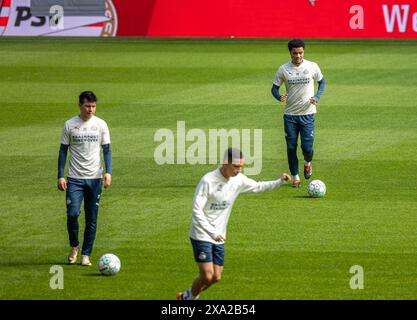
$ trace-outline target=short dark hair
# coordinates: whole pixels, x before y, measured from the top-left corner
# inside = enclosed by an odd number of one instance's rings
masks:
[[[85,91],[81,93],[79,97],[79,104],[82,105],[85,101],[86,99],[89,102],[97,102],[97,98],[95,94],[91,91]]]
[[[233,163],[233,159],[243,159],[244,157],[242,151],[236,148],[229,148],[225,151],[224,158],[224,163],[231,164]],[[226,161],[227,159],[227,163]]]
[[[296,38],[297,39],[292,39],[292,40],[288,42],[288,50],[290,51],[294,48],[301,48],[299,47],[305,48],[305,44],[303,40]]]

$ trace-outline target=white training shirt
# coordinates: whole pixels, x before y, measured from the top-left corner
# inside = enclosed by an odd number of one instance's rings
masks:
[[[282,185],[281,179],[274,181],[265,181],[257,182],[240,173],[237,176],[226,179],[221,173],[219,168],[204,175],[200,181],[195,191],[192,214],[192,220],[189,235],[193,240],[206,241],[216,244],[220,244],[222,242],[215,242],[216,235],[221,235],[226,239],[226,228],[234,201],[240,193],[251,192],[261,192],[274,189]]]
[[[80,179],[96,179],[102,177],[103,169],[100,156],[100,149],[101,145],[110,144],[110,136],[108,127],[105,121],[95,116],[93,116],[87,121],[82,120],[80,116],[76,116],[65,122],[61,137],[61,144],[69,145],[70,155],[70,160],[69,164],[68,177]]]
[[[290,61],[285,64],[280,66],[276,73],[274,83],[275,85],[280,86],[285,82],[286,91],[288,95],[286,102],[284,113],[288,115],[307,115],[316,113],[316,106],[308,101],[315,95],[314,90],[314,80],[318,81],[322,80],[323,76],[319,67],[316,63],[304,59],[303,62],[297,67]]]

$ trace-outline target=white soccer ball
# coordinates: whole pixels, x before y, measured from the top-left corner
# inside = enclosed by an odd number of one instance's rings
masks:
[[[100,257],[99,261],[98,262],[98,268],[101,273],[105,275],[114,275],[118,273],[120,271],[121,265],[120,259],[115,255],[110,253],[107,253]]]
[[[307,191],[310,196],[316,198],[322,197],[325,195],[326,191],[326,187],[324,183],[320,180],[312,180],[307,187]]]

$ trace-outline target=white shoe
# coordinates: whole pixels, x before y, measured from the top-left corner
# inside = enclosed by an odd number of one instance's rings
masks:
[[[83,255],[82,254],[82,258],[81,265],[84,266],[90,266],[92,265],[90,261],[89,256]]]
[[[77,257],[79,249],[79,246],[75,247],[71,247],[68,257],[68,263],[71,264],[75,264],[77,261]]]

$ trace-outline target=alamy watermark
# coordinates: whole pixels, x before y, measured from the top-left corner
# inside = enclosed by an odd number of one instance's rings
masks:
[[[173,130],[166,128],[162,128],[157,130],[154,135],[154,142],[161,142],[154,150],[154,160],[158,165],[171,164],[221,164],[223,161],[223,153],[229,147],[234,147],[240,149],[243,153],[245,157],[245,165],[243,172],[247,175],[256,175],[260,173],[262,169],[262,129],[226,129],[222,128],[218,129],[208,129],[208,132],[198,128],[193,128],[186,130],[186,126],[185,121],[177,121],[176,134]]]
[[[59,5],[55,5],[50,7],[50,12],[49,10],[50,16],[49,25],[52,30],[63,30],[64,28],[64,8]]]
[[[359,289],[364,289],[364,270],[362,266],[358,265],[354,265],[350,268],[349,272],[352,274],[355,274],[351,277],[350,282],[350,288],[354,290]]]
[[[52,265],[49,271],[50,274],[52,274],[49,284],[51,289],[55,290],[58,289],[64,289],[64,271],[62,266],[58,265]]]

